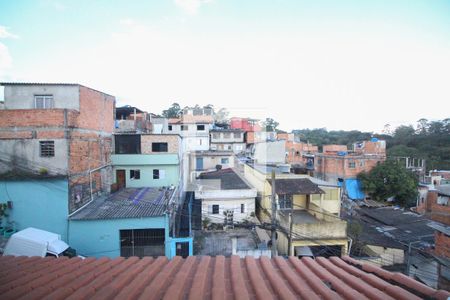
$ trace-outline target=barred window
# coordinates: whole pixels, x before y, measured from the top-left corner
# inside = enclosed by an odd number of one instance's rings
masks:
[[[43,157],[54,157],[55,155],[54,141],[40,141],[40,156]]]

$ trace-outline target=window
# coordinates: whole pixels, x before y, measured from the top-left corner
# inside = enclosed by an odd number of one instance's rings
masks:
[[[228,150],[232,150],[232,146],[230,145],[228,145],[227,148]]]
[[[168,130],[171,131],[172,131],[172,125],[168,125]]]
[[[168,143],[152,143],[152,152],[168,152]]]
[[[280,209],[292,209],[293,207],[293,195],[291,194],[286,194],[282,195],[279,195],[279,205]]]
[[[241,133],[234,133],[234,138],[241,138]]]
[[[153,171],[153,179],[164,179],[165,177],[165,170],[155,169]]]
[[[187,131],[188,129],[188,125],[181,125],[180,128],[181,131]]]
[[[141,136],[139,135],[129,135],[126,134],[122,135],[116,135],[114,136],[115,144],[115,154],[140,154],[141,152]]]
[[[213,133],[212,137],[213,135],[213,139],[219,139],[220,138],[220,134],[218,133]]]
[[[130,170],[130,179],[135,180],[139,180],[140,178],[140,170]]]
[[[224,133],[223,134],[224,138],[230,138],[231,137],[231,133],[227,132],[226,132]]]
[[[241,213],[245,213],[245,204],[241,204]]]
[[[55,155],[54,141],[40,141],[40,156],[43,157],[54,157]]]
[[[53,96],[51,95],[36,95],[35,98],[35,108],[38,109],[48,109],[53,108]]]
[[[229,158],[221,158],[221,164],[229,164]]]
[[[200,131],[204,131],[205,129],[205,125],[197,125],[197,130]]]
[[[348,162],[348,168],[355,168],[356,166],[356,165],[355,161],[351,160]]]
[[[212,205],[212,214],[219,214],[219,205]]]

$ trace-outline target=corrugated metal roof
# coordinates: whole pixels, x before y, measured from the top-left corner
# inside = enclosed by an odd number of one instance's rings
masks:
[[[271,259],[264,257],[258,259],[247,257],[242,259],[237,256],[227,257],[192,256],[185,259],[178,257],[169,260],[165,257],[126,258],[107,259],[53,258],[0,256],[0,291],[2,299],[168,299],[359,299],[441,299],[445,299],[450,296],[449,292],[431,288],[403,274],[390,272],[373,265],[360,262],[348,257],[327,259],[322,257],[313,258],[278,257]]]
[[[297,195],[304,194],[322,194],[326,193],[310,180],[306,178],[294,178],[292,179],[276,179],[275,182],[276,188],[276,192],[278,195],[289,194]],[[269,178],[268,181],[271,185],[271,181]]]
[[[146,217],[163,216],[166,211],[168,203],[174,190],[154,188],[126,188],[115,193],[106,198],[100,198],[92,202],[75,214],[69,218],[72,220],[86,220],[107,219],[130,218],[139,218]]]
[[[228,169],[224,169],[216,171],[201,173],[199,176],[200,179],[205,179],[220,180],[220,188],[223,190],[230,190],[247,189],[251,189],[251,187],[237,174],[230,168],[226,168]]]

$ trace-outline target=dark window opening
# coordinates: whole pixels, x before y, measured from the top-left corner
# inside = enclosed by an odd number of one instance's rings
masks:
[[[219,205],[212,205],[212,214],[219,214]]]
[[[130,170],[130,179],[134,179],[136,180],[140,179],[140,170]]]
[[[160,173],[158,169],[154,169],[153,172],[153,179],[160,179]]]
[[[245,204],[241,204],[241,213],[245,213]]]
[[[152,152],[168,152],[168,143],[152,143]]]
[[[168,130],[171,131],[172,131],[172,125],[168,125]]]
[[[291,194],[285,194],[283,195],[279,195],[279,203],[280,209],[292,209],[293,207],[293,195]]]
[[[139,135],[115,135],[115,154],[140,154],[141,152],[141,136]]]
[[[53,157],[55,156],[55,152],[54,141],[40,141],[40,156],[43,157]]]
[[[197,130],[200,131],[204,131],[205,129],[205,125],[197,125]]]
[[[123,257],[128,257],[135,256],[139,257],[150,256],[165,256],[165,229],[132,229],[130,230],[120,230],[120,255]]]
[[[180,128],[181,131],[187,131],[188,129],[188,125],[181,125]]]

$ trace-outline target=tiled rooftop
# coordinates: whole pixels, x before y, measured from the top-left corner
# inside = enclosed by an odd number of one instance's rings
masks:
[[[30,258],[6,256],[0,258],[0,298],[5,299],[166,299],[422,299],[445,299],[450,296],[449,292],[430,288],[402,274],[389,272],[368,264],[362,264],[348,257],[316,258],[318,259],[291,257],[287,259],[280,257],[255,259],[249,256],[241,260],[237,255],[230,258],[201,256],[186,258],[176,257],[170,261],[166,257],[152,258],[117,258],[112,260],[107,258],[94,259],[35,257]]]
[[[98,198],[73,215],[70,219],[75,220],[111,219],[124,218],[135,218],[159,216],[164,216],[170,198],[174,191],[160,188],[126,188],[115,193],[106,198]]]

